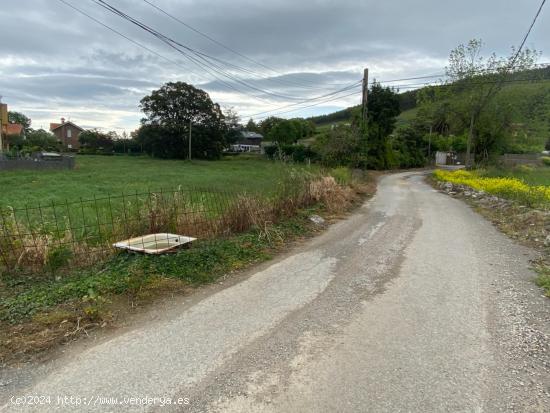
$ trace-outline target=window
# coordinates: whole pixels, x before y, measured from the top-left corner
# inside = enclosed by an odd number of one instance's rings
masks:
[[[73,148],[71,144],[66,145],[68,146],[68,149],[72,149]]]
[[[72,129],[68,128],[67,131],[67,136],[68,138],[72,138]]]

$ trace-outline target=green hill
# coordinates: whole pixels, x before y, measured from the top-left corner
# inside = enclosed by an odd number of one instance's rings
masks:
[[[515,144],[529,147],[542,149],[547,140],[550,139],[550,68],[544,68],[515,73],[509,78],[498,96],[499,105],[507,105],[511,110],[511,119]],[[361,106],[355,106],[340,111],[325,115],[308,118],[317,125],[319,132],[326,130],[333,124],[350,123],[353,110],[358,110]],[[398,119],[397,126],[404,126],[414,120],[418,110],[416,102],[416,97],[419,90],[400,93],[400,103],[402,112]],[[528,82],[521,79],[536,79]]]

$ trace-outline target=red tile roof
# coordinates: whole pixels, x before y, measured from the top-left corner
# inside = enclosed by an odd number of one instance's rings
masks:
[[[21,135],[23,131],[23,126],[19,124],[8,124],[7,127],[7,135]]]
[[[82,128],[70,121],[67,121],[63,123],[50,123],[50,131],[54,132],[53,131],[64,125],[71,125],[76,128],[82,131],[84,131],[84,129]]]

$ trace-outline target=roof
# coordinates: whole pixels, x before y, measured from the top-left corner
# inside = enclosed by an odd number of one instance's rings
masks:
[[[246,131],[242,131],[240,135],[244,138],[254,138],[263,139],[263,135],[259,134],[260,133]]]
[[[8,124],[7,127],[7,135],[21,135],[24,129],[22,124]]]
[[[65,125],[69,125],[69,124],[78,129],[82,131],[84,131],[84,129],[82,128],[70,121],[66,121],[65,123],[60,123],[62,124],[56,123],[50,123],[50,131],[54,132],[53,131]]]

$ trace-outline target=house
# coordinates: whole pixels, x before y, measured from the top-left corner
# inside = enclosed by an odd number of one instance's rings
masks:
[[[10,124],[12,123],[8,124],[6,130],[7,128],[6,135],[9,136],[17,136],[24,137],[24,126],[20,124]]]
[[[80,147],[79,139],[79,135],[85,130],[70,121],[67,121],[63,118],[61,118],[61,123],[50,123],[50,131],[56,136],[58,140],[62,145],[64,149],[71,150],[78,150]]]
[[[263,136],[255,132],[242,131],[240,137],[235,144],[230,145],[233,152],[261,152],[261,147]]]

